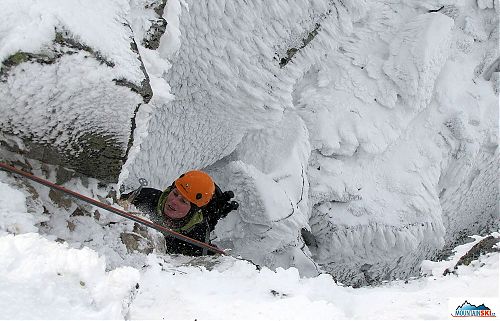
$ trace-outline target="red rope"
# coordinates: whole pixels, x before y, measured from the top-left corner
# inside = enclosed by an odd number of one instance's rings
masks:
[[[187,242],[193,245],[218,253],[226,255],[226,253],[216,247],[200,241],[188,237],[165,227],[151,222],[139,217],[93,199],[46,180],[29,173],[23,171],[4,163],[0,162],[0,168],[13,173],[17,174],[53,189],[58,190],[93,205],[109,211],[121,216],[159,231],[167,233],[173,237]]]

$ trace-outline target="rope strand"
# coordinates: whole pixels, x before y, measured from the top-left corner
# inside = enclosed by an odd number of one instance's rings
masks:
[[[216,247],[188,237],[160,225],[148,221],[142,218],[129,213],[106,204],[73,191],[44,179],[18,169],[14,167],[1,162],[0,163],[0,169],[19,175],[43,185],[44,185],[50,188],[58,190],[71,196],[121,216],[154,229],[158,231],[166,233],[173,237],[210,251],[221,254],[226,255],[226,253]]]

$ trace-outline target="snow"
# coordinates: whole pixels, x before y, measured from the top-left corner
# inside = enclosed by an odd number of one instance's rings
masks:
[[[427,13],[429,14],[420,15],[406,23],[403,30],[399,31],[395,38],[389,45],[389,59],[384,63],[383,70],[396,84],[399,88],[399,92],[407,102],[409,106],[416,104],[416,109],[421,109],[427,105],[432,95],[435,80],[448,57],[451,45],[452,30],[454,25],[453,19],[439,13]]]
[[[106,272],[104,258],[98,257],[97,253],[87,248],[76,250],[46,239],[35,233],[17,235],[2,236],[0,243],[2,283],[0,308],[4,318],[25,319],[66,318],[71,309],[71,318],[81,319],[123,318],[122,312],[124,301],[139,279],[139,272],[133,268],[125,267]]]
[[[22,63],[9,71],[8,81],[0,83],[1,128],[18,137],[36,136],[39,141],[59,147],[71,142],[72,153],[80,153],[78,139],[87,132],[107,133],[124,149],[130,147],[118,180],[129,190],[137,187],[137,179],[144,176],[152,187],[163,189],[187,169],[206,169],[224,190],[233,190],[241,207],[219,223],[212,237],[215,243],[270,269],[296,267],[302,275],[313,276],[326,271],[345,283],[359,285],[418,274],[420,263],[456,242],[460,234],[481,234],[498,224],[498,87],[496,67],[498,52],[498,1],[309,1],[295,0],[235,2],[227,1],[168,1],[163,16],[169,24],[157,50],[146,49],[141,41],[154,16],[146,0],[116,0],[94,4],[73,0],[61,5],[48,1],[3,1],[0,10],[7,18],[0,21],[0,59],[20,50],[41,53],[51,48],[55,28],[66,27],[72,36],[116,64],[112,68],[86,56],[86,51],[61,56],[55,64]],[[127,254],[118,233],[132,231],[132,225],[120,219],[111,227],[90,217],[71,217],[53,206],[42,232],[66,239],[72,247],[87,245],[108,259],[111,269],[128,263],[138,269],[141,255]],[[113,85],[112,80],[122,76],[136,85],[145,79],[144,69],[154,94],[148,104],[127,88]],[[11,214],[2,227],[11,232],[18,230]],[[306,245],[301,231],[308,230],[315,242]],[[279,64],[294,49],[298,50],[286,65]],[[138,53],[129,49],[132,39],[137,45]],[[27,223],[35,219],[22,214]],[[75,226],[69,232],[66,220]]]
[[[137,44],[140,54],[144,62],[144,66],[150,79],[150,84],[154,93],[152,100],[147,104],[142,105],[139,109],[136,115],[135,120],[136,127],[133,133],[134,143],[129,152],[125,163],[118,179],[118,185],[123,184],[129,177],[129,164],[133,164],[141,152],[141,146],[149,134],[149,129],[150,121],[157,108],[161,108],[161,105],[174,99],[170,86],[163,76],[171,67],[170,60],[177,51],[180,45],[178,23],[178,17],[181,4],[177,1],[167,1],[163,16],[167,20],[167,25],[165,33],[161,38],[158,50],[151,50],[141,45],[143,44]],[[133,8],[136,10],[140,10],[140,14],[133,15],[137,21],[132,26],[135,34],[142,35],[145,31],[143,27],[146,23],[148,15],[143,13],[143,1],[138,1]]]
[[[498,192],[497,175],[488,173],[498,169],[497,146],[497,139],[498,101],[490,82],[476,81],[474,68],[482,63],[484,53],[495,38],[490,11],[483,12],[471,9],[475,3],[456,4],[453,20],[445,14],[427,13],[406,3],[391,4],[373,3],[368,14],[361,19],[349,16],[354,21],[351,33],[344,34],[329,23],[330,34],[319,33],[314,42],[299,54],[293,66],[301,71],[293,95],[297,111],[308,127],[312,150],[308,173],[312,210],[310,224],[318,248],[311,247],[312,258],[324,268],[347,282],[367,282],[367,278],[395,273],[394,277],[404,277],[423,258],[432,256],[435,251],[452,240],[462,228],[473,233],[493,224],[498,214]],[[470,16],[478,27],[490,35],[489,41],[468,43],[467,52],[456,44],[465,35],[462,27],[465,17]],[[459,117],[467,136],[448,137],[448,120]],[[455,179],[448,186],[447,177]],[[472,189],[469,181],[478,183]],[[362,274],[367,265],[370,271]]]
[[[42,141],[53,142],[56,147],[72,140],[68,136],[75,126],[72,121],[76,120],[80,125],[75,138],[85,132],[94,130],[111,133],[122,143],[126,143],[128,139],[128,130],[121,125],[130,121],[132,110],[118,112],[121,108],[115,108],[116,113],[109,114],[118,104],[127,106],[132,101],[139,103],[140,99],[127,88],[107,85],[102,85],[117,76],[112,69],[103,67],[95,60],[86,59],[81,52],[70,56],[63,56],[53,65],[44,65],[27,63],[22,71],[14,71],[16,77],[10,77],[5,85],[0,86],[0,94],[4,105],[2,123],[6,129],[11,129],[13,133],[22,135],[27,132],[31,132]],[[90,69],[85,78],[74,77],[73,72],[78,71],[83,72]],[[75,153],[79,151],[80,146],[73,146]],[[90,106],[103,106],[103,108],[87,108]],[[28,88],[29,94],[24,90]],[[52,117],[56,113],[58,117]]]
[[[0,62],[18,51],[31,52],[38,52],[40,48],[48,46],[54,39],[54,28],[69,29],[80,42],[98,50],[104,56],[116,64],[122,73],[115,76],[135,80],[139,83],[143,76],[139,68],[139,62],[129,49],[131,39],[124,36],[125,20],[129,7],[128,1],[120,0],[115,0],[104,2],[91,3],[87,1],[73,0],[61,2],[56,0],[45,0],[39,1],[25,0],[21,1],[13,0],[5,0],[0,5],[0,11],[3,17],[0,30]],[[92,20],[87,19],[91,16]]]
[[[166,43],[172,67],[165,76],[176,99],[163,103],[158,109],[150,123],[150,134],[140,147],[143,153],[125,166],[132,176],[125,183],[133,186],[138,177],[146,177],[153,186],[162,188],[184,171],[189,169],[206,167],[234,151],[247,132],[273,126],[282,119],[283,110],[290,103],[285,101],[291,79],[278,77],[280,73],[278,64],[274,62],[275,50],[282,56],[285,46],[279,36],[298,43],[300,34],[306,33],[309,26],[314,24],[315,15],[319,15],[320,7],[303,10],[305,6],[296,4],[291,5],[286,1],[274,2],[270,5],[264,1],[248,3],[243,8],[230,2],[223,1],[206,3],[195,1],[174,8],[173,16],[174,26],[178,26],[180,36],[175,32],[174,44]],[[152,173],[145,168],[157,168],[157,173]],[[267,10],[260,10],[264,5]],[[289,20],[284,17],[295,17]]]
[[[2,219],[0,223],[0,233],[4,234],[11,233],[21,233],[36,232],[37,230],[34,226],[34,224],[38,223],[33,215],[27,213],[26,202],[25,195],[19,191],[14,190],[4,183],[0,181],[0,211],[2,214]]]
[[[330,275],[324,274],[310,278],[301,277],[296,268],[270,270],[264,267],[258,269],[248,261],[229,257],[193,258],[152,253],[144,257],[139,268],[126,265],[107,268],[107,257],[85,246],[78,248],[52,240],[53,236],[38,234],[36,221],[21,220],[16,232],[0,225],[0,309],[5,319],[57,319],[70,317],[76,319],[250,319],[262,320],[277,319],[303,320],[350,319],[448,319],[455,306],[448,304],[454,297],[478,298],[495,312],[498,311],[499,285],[499,253],[485,254],[467,266],[460,266],[455,274],[441,275],[445,268],[452,267],[463,254],[484,237],[474,236],[474,242],[457,247],[454,254],[449,260],[440,262],[425,261],[422,266],[425,276],[407,281],[395,281],[376,287],[358,288],[346,287],[334,281]],[[27,210],[25,190],[20,188],[19,181],[2,174],[0,178],[0,222],[8,221],[12,214],[28,217],[34,217]],[[499,237],[500,233],[493,233],[493,237]]]

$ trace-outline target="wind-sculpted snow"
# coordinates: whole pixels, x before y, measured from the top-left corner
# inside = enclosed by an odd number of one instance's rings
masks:
[[[454,23],[452,19],[440,13],[430,13],[419,15],[404,24],[403,28],[397,33],[395,39],[389,44],[389,56],[382,69],[396,85],[399,93],[402,97],[405,104],[420,110],[428,106],[433,93],[435,80],[448,57],[451,47],[452,30]]]
[[[0,94],[2,98],[3,113],[2,124],[3,129],[18,135],[33,135],[39,141],[52,143],[56,146],[66,144],[69,139],[76,140],[87,133],[108,133],[122,146],[128,142],[129,132],[124,124],[129,124],[133,110],[129,108],[123,112],[118,111],[124,106],[134,107],[131,103],[139,104],[141,99],[127,88],[114,86],[111,81],[116,75],[112,68],[103,67],[98,61],[87,59],[84,53],[76,53],[69,56],[62,56],[55,64],[45,65],[29,63],[21,64],[11,74],[5,83],[0,84]],[[76,77],[73,73],[79,70],[87,76],[83,79]],[[71,146],[76,154],[80,146]],[[112,109],[117,109],[113,114]],[[109,81],[109,85],[104,84]]]
[[[415,274],[419,261],[434,255],[462,229],[469,228],[469,220],[454,219],[448,201],[442,185],[449,170],[458,166],[453,159],[457,146],[450,141],[458,139],[467,158],[475,164],[478,148],[487,142],[486,134],[449,138],[450,120],[456,118],[496,137],[484,115],[490,113],[495,98],[491,84],[478,77],[494,62],[491,43],[499,37],[492,21],[499,21],[490,11],[481,12],[467,4],[455,5],[427,3],[341,2],[308,3],[296,1],[241,4],[213,1],[207,4],[197,1],[179,9],[180,46],[171,58],[172,68],[166,77],[175,98],[154,115],[139,155],[125,167],[131,174],[128,182],[131,186],[137,176],[145,176],[157,186],[164,186],[186,169],[207,167],[223,188],[234,190],[242,207],[216,227],[215,242],[239,255],[269,266],[299,266],[303,274],[315,273],[316,265],[311,258],[343,282],[358,285]],[[492,224],[495,207],[489,197],[496,195],[494,181],[476,180],[477,186],[462,187],[459,198],[477,194],[471,191],[484,185],[489,196],[473,203],[486,210],[470,215],[480,229]],[[461,186],[483,167],[479,163],[455,178],[454,186]],[[460,117],[461,110],[470,108],[470,97],[476,97],[473,109]],[[297,115],[305,125],[304,134],[293,134],[302,131]],[[302,237],[303,233],[310,233],[306,245]],[[494,156],[489,152],[483,156],[490,161]],[[497,149],[494,143],[488,150]]]
[[[308,225],[308,181],[306,171],[310,149],[306,128],[302,120],[293,113],[286,113],[282,121],[273,128],[248,133],[228,161],[221,161],[209,170],[221,185],[234,191],[240,203],[239,216],[232,215],[218,224],[215,233],[217,243],[226,248],[233,249],[230,253],[251,259],[256,263],[275,268],[295,266],[308,275],[317,274],[317,268],[302,240],[300,233],[301,228]],[[230,161],[233,157],[238,161]]]
[[[170,59],[172,66],[166,78],[176,99],[159,107],[150,122],[148,137],[141,146],[141,153],[127,168],[131,174],[128,183],[132,186],[138,176],[145,176],[154,186],[163,187],[184,171],[193,168],[203,168],[232,153],[247,132],[269,127],[281,120],[284,109],[291,106],[290,91],[293,80],[280,70],[278,58],[290,46],[295,45],[313,29],[315,20],[329,8],[325,3],[314,6],[287,1],[255,1],[240,4],[223,1],[193,1],[179,8],[180,45]]]
[[[332,45],[333,59],[323,58],[321,50],[312,46],[301,58],[305,66],[302,79],[297,83],[294,100],[309,129],[313,147],[309,170],[310,200],[313,204],[311,230],[316,239],[311,249],[315,260],[342,281],[351,284],[363,284],[386,278],[405,277],[415,272],[414,265],[424,258],[431,256],[447,242],[456,238],[459,230],[483,230],[493,226],[498,211],[496,177],[489,179],[485,173],[474,179],[476,173],[497,169],[496,143],[491,143],[491,137],[497,137],[494,123],[485,115],[498,114],[492,101],[497,101],[490,84],[478,78],[475,88],[470,85],[475,65],[479,63],[486,44],[468,48],[474,58],[462,54],[463,31],[452,20],[441,13],[427,13],[400,5],[394,11],[374,6],[369,12],[372,20],[364,19],[355,23],[352,32]],[[448,120],[458,116],[461,123],[472,129],[451,139],[447,137],[454,126]],[[453,185],[462,192],[442,195],[444,175],[456,178]],[[454,167],[457,151],[460,163],[470,163],[459,175],[447,172]],[[485,144],[487,152],[480,156],[477,151]],[[475,180],[476,187],[464,182]],[[316,62],[310,66],[304,63],[311,60]],[[452,202],[448,202],[449,195],[455,195]],[[486,22],[484,28],[492,28]]]
[[[0,26],[0,58],[10,61],[2,68],[0,87],[3,129],[11,136],[36,135],[38,141],[59,147],[69,143],[76,162],[87,162],[77,148],[114,157],[79,142],[85,133],[97,133],[118,146],[120,162],[128,155],[119,179],[128,190],[137,187],[137,178],[145,177],[152,187],[164,188],[187,169],[206,169],[224,190],[233,190],[241,207],[219,223],[212,236],[214,243],[256,263],[274,268],[296,266],[304,276],[316,274],[319,266],[346,284],[363,285],[391,278],[405,278],[418,272],[419,262],[434,255],[466,234],[483,232],[495,226],[498,209],[498,84],[498,2],[400,1],[303,1],[295,0],[238,2],[228,1],[117,1],[104,4],[95,26],[85,28],[94,9],[85,2],[75,0],[59,9],[48,0],[44,2],[49,8],[39,30],[23,20],[18,24],[32,31],[26,43],[17,41],[16,21],[8,18]],[[64,53],[49,64],[39,63],[47,47],[51,53]],[[61,28],[62,41],[54,41],[54,27]],[[72,41],[78,41],[84,48],[70,53]],[[79,69],[87,75],[79,79],[71,73]],[[29,13],[25,1],[17,12]],[[82,10],[73,22],[74,6]],[[99,37],[96,30],[108,30]]]

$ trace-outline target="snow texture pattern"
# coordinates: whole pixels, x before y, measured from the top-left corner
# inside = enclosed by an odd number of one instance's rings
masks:
[[[39,53],[52,44],[54,26],[63,26],[74,37],[116,65],[112,68],[85,57],[85,51],[65,56],[48,65],[25,62],[12,68],[6,82],[0,83],[0,96],[4,101],[2,123],[13,134],[33,133],[55,145],[78,138],[78,134],[65,137],[74,119],[83,120],[73,125],[86,131],[110,132],[118,144],[133,143],[119,179],[129,190],[136,187],[139,176],[148,179],[152,187],[165,188],[186,169],[206,169],[224,190],[233,190],[242,207],[219,223],[212,236],[216,244],[270,268],[296,266],[303,275],[315,275],[322,269],[331,273],[337,280],[359,286],[391,278],[405,278],[418,273],[419,262],[433,256],[463,233],[472,234],[495,228],[498,223],[498,55],[498,1],[360,1],[307,1],[289,0],[236,3],[229,1],[168,1],[162,16],[168,23],[156,51],[141,45],[156,16],[152,11],[153,1],[113,1],[96,8],[75,0],[60,8],[45,0],[49,9],[41,22],[29,16],[28,0],[15,7],[9,0],[2,5],[13,16],[27,19],[7,19],[0,24],[0,58],[5,59],[18,51]],[[142,99],[125,87],[110,85],[111,80],[121,76],[139,87],[146,71],[154,97],[136,110]],[[86,17],[99,11],[95,26],[87,28]],[[69,70],[84,69],[88,78],[71,77]],[[19,28],[27,28],[30,41],[19,41]],[[136,39],[137,51],[130,50],[130,39]],[[132,118],[135,124],[131,142],[129,122]],[[76,19],[70,20],[75,8],[80,8]],[[307,245],[303,238],[306,229],[310,236]],[[62,119],[49,117],[51,109]]]

